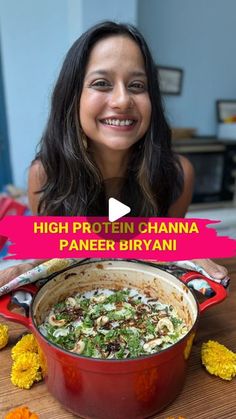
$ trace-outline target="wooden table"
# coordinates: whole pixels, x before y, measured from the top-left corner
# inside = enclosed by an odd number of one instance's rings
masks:
[[[236,258],[217,261],[227,266],[231,276],[230,294],[227,300],[219,305],[212,308],[201,316],[197,337],[193,347],[190,359],[186,382],[181,394],[178,397],[165,411],[157,415],[155,418],[162,419],[166,419],[170,416],[176,419],[181,416],[187,419],[236,419],[236,378],[229,382],[220,379],[214,376],[209,375],[201,365],[200,356],[201,344],[211,339],[216,340],[225,345],[232,350],[236,352]],[[3,419],[8,411],[14,407],[24,404],[29,406],[29,408],[39,414],[40,419],[66,419],[75,418],[75,416],[65,410],[48,392],[45,384],[42,382],[35,385],[29,390],[22,390],[12,385],[10,381],[11,360],[10,353],[10,348],[25,331],[25,327],[12,323],[8,323],[10,328],[10,341],[8,346],[0,352],[0,418]],[[1,322],[7,323],[2,317]]]

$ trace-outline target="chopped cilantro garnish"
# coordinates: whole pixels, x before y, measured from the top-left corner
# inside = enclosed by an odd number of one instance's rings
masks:
[[[175,328],[182,324],[183,324],[183,323],[182,319],[175,317],[172,316],[170,319],[174,327]]]
[[[107,296],[106,303],[112,303],[125,302],[127,299],[127,295],[128,297],[129,291],[127,290],[120,290],[122,291],[117,291],[113,294],[108,297]]]
[[[83,348],[82,355],[90,357],[123,359],[158,352],[167,347],[173,344],[183,337],[187,333],[188,328],[184,321],[180,318],[172,305],[167,305],[149,298],[145,308],[144,297],[150,297],[143,295],[137,290],[108,290],[107,294],[103,289],[99,289],[94,292],[85,293],[81,295],[72,295],[76,302],[76,306],[68,305],[63,301],[56,304],[45,321],[40,327],[41,331],[49,340],[65,349],[70,351],[74,349],[79,341],[83,342]],[[171,334],[167,327],[163,326],[161,331],[165,331],[165,336],[161,335],[157,325],[160,318],[158,312],[165,312],[167,317],[172,323],[175,329]],[[53,316],[58,320],[66,319],[61,325],[55,325],[52,320]],[[157,339],[161,339],[162,343],[156,345],[151,341]],[[144,345],[148,343],[149,341],[151,345]]]

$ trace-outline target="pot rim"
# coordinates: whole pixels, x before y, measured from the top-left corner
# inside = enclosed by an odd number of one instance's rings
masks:
[[[170,351],[174,347],[179,345],[186,339],[190,336],[194,328],[196,328],[199,320],[200,315],[199,304],[195,295],[193,291],[190,287],[187,287],[189,291],[192,295],[195,301],[196,305],[196,318],[188,332],[179,340],[175,343],[164,349],[159,352],[154,353],[130,358],[118,359],[104,359],[86,356],[79,354],[74,353],[66,349],[64,349],[55,343],[47,339],[40,331],[36,322],[35,317],[33,314],[33,308],[35,299],[40,291],[47,286],[47,283],[63,272],[57,272],[40,288],[36,292],[33,296],[29,311],[29,314],[32,320],[33,327],[43,340],[52,347],[54,347],[58,350],[63,353],[69,354],[77,359],[88,360],[93,362],[97,362],[101,363],[106,362],[113,363],[128,362],[132,361],[133,362],[139,360],[144,361]],[[163,270],[163,272],[167,272],[165,270],[160,268],[160,266],[155,264],[155,263],[143,261],[126,259],[114,259],[108,258],[106,259],[86,260],[80,264],[79,262],[72,266],[70,266],[70,270],[78,266],[82,266],[93,263],[97,263],[101,261],[114,261],[131,262],[153,267],[157,269]],[[176,277],[173,274],[169,273],[168,274],[174,277],[178,281],[187,286],[184,281]]]

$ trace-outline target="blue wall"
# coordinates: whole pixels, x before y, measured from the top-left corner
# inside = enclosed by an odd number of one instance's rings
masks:
[[[147,2],[140,0],[138,4],[138,24],[151,47],[157,62],[162,65],[184,68],[184,76],[183,91],[181,96],[165,96],[167,114],[173,126],[197,127],[199,134],[207,134],[212,135],[216,134],[215,100],[219,98],[236,98],[236,0],[151,0]]]
[[[0,192],[5,185],[12,182],[11,171],[11,166],[9,149],[8,134],[6,116],[5,95],[4,90],[4,86],[2,74],[1,51],[0,52]]]
[[[1,0],[0,4],[2,52],[3,70],[3,76],[5,84],[6,106],[11,157],[14,183],[19,186],[26,185],[27,169],[34,155],[36,145],[39,140],[47,117],[49,98],[50,93],[63,56],[68,46],[68,31],[66,19],[67,13],[66,2],[55,0],[44,0],[38,1],[24,0],[18,1],[10,0],[6,1]]]
[[[35,148],[40,138],[47,119],[51,91],[66,52],[75,39],[89,26],[104,19],[114,19],[136,23],[136,0],[83,0],[0,0],[0,24],[2,47],[3,77],[5,86],[6,102],[10,149],[13,172],[13,180],[15,185],[25,187],[27,182],[27,169],[35,153]]]
[[[85,30],[94,24],[100,21],[105,20],[112,20],[132,23],[133,24],[137,24],[137,0],[85,0],[83,4],[83,30]]]

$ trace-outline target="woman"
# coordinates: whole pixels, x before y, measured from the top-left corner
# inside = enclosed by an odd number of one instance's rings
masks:
[[[29,202],[33,213],[43,215],[106,215],[108,196],[114,196],[132,208],[131,216],[142,216],[184,217],[192,196],[194,174],[191,164],[183,157],[175,155],[171,149],[171,132],[164,115],[156,72],[156,68],[146,43],[141,34],[133,26],[108,22],[104,22],[93,27],[86,32],[73,44],[66,57],[53,93],[51,111],[46,129],[43,135],[36,158],[29,171]],[[227,273],[225,269],[208,260],[201,263],[212,276],[224,277]],[[2,282],[11,279],[16,273],[12,267],[1,278]],[[26,270],[26,266],[22,265],[18,269],[17,274]]]

